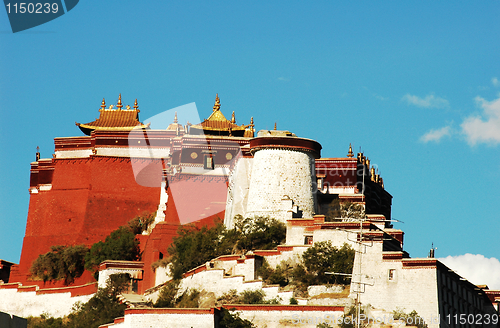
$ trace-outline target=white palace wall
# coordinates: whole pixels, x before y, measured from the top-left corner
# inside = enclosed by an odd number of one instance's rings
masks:
[[[315,176],[314,169],[315,158],[308,152],[295,151],[287,149],[263,149],[255,152],[254,156],[248,197],[247,212],[245,216],[269,216],[280,220],[284,223],[286,212],[283,211],[282,200],[288,198],[292,200],[302,213],[303,217],[313,217],[316,207],[316,200],[314,196],[314,191],[313,177]]]
[[[226,207],[224,223],[228,229],[233,228],[233,220],[236,215],[245,215],[247,208],[248,194],[250,186],[250,179],[252,168],[253,158],[240,157],[237,162],[228,179],[229,182]]]
[[[366,250],[362,255],[361,264],[362,282],[366,282],[370,284],[361,289],[364,291],[360,294],[361,301],[364,305],[371,304],[374,308],[384,310],[390,312],[399,308],[408,313],[414,310],[427,322],[430,328],[438,328],[439,324],[430,322],[432,318],[437,318],[438,314],[438,297],[436,268],[431,266],[403,268],[402,259],[388,260],[383,260],[382,255],[382,242],[374,242],[372,247],[362,247]],[[353,281],[359,281],[359,253],[356,253],[353,271]],[[351,296],[355,298],[354,291],[358,288],[354,282],[351,285]],[[393,269],[391,278],[388,271]],[[410,259],[413,261],[417,259]]]
[[[68,315],[72,310],[74,304],[78,302],[86,303],[94,294],[88,295],[71,297],[71,292],[47,294],[41,294],[37,295],[36,291],[24,292],[18,292],[17,289],[0,289],[0,311],[6,312],[20,317],[39,316],[44,313],[54,317],[62,317]]]

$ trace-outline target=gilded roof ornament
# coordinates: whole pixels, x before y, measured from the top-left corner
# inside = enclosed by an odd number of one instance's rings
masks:
[[[218,96],[218,92],[216,95],[215,103],[213,107],[213,111],[216,112],[214,111],[219,111],[221,106],[220,103],[220,98]]]
[[[349,158],[353,158],[354,155],[351,144],[349,146],[349,151],[347,157]]]
[[[122,104],[121,97],[121,92],[119,95],[118,102],[117,106],[118,110],[121,110],[123,106]]]
[[[135,102],[133,108],[139,112],[138,109],[139,105],[138,107],[137,97],[135,100]]]
[[[274,127],[275,132],[277,129],[277,122],[275,122]]]
[[[236,122],[235,117],[235,113],[233,110],[232,114],[231,123],[235,124]]]
[[[122,103],[121,94],[119,94],[118,102],[116,106],[112,105],[111,104],[107,110],[106,107],[105,98],[102,99],[99,118],[91,122],[85,124],[75,123],[81,129],[84,134],[89,135],[95,130],[118,131],[130,131],[135,128],[139,127],[144,129],[149,128],[149,124],[142,124],[139,120],[137,100],[136,98],[133,111],[129,105],[126,106],[126,110],[120,110],[124,107]],[[113,110],[115,106],[117,109]]]
[[[254,127],[254,121],[253,117],[251,117],[250,126],[253,130]]]
[[[176,113],[175,111],[174,122],[174,123],[178,123],[177,111]]]

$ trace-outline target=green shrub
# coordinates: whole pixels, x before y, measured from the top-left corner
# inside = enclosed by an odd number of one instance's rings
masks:
[[[217,299],[216,306],[221,306],[224,304],[238,304],[239,298],[239,297],[236,290],[234,289],[233,289],[228,292],[224,294],[220,297]]]
[[[271,268],[266,260],[264,260],[263,264],[257,271],[257,275],[261,277],[266,284],[273,285],[277,284],[283,287],[289,284],[291,275],[293,268],[289,263],[283,261],[273,269]]]
[[[133,233],[137,235],[138,234],[142,234],[142,232],[146,231],[150,225],[154,222],[154,220],[156,213],[150,213],[144,212],[143,214],[135,217],[131,220],[128,222],[128,226]]]
[[[135,235],[128,227],[122,226],[107,236],[104,242],[101,241],[93,244],[90,250],[85,257],[85,268],[89,270],[95,270],[100,263],[106,260],[122,260],[135,261],[140,259],[139,241],[135,237]]]
[[[291,297],[293,298],[290,298],[290,305],[298,305],[298,301],[295,297]]]
[[[86,303],[78,303],[74,306],[73,311],[68,317],[68,321],[67,328],[96,328],[103,324],[109,323],[113,322],[114,318],[123,317],[126,305],[119,302],[118,297],[120,293],[128,288],[130,281],[126,279],[121,273],[116,275],[111,275],[106,287],[99,289],[95,295]]]
[[[182,278],[182,274],[189,270],[205,263],[210,260],[219,256],[237,253],[245,253],[249,250],[257,249],[270,249],[274,248],[284,240],[286,233],[286,229],[284,225],[276,220],[267,218],[245,219],[234,218],[237,222],[235,228],[229,230],[225,228],[221,221],[217,222],[215,226],[211,228],[205,226],[200,228],[193,226],[181,226],[178,231],[178,235],[168,249],[170,256],[167,261],[172,262],[172,272],[174,280]]]
[[[64,284],[69,284],[82,275],[85,269],[85,257],[89,250],[83,245],[78,245],[76,246],[52,246],[51,251],[41,255],[33,262],[30,270],[32,274],[45,282],[53,280],[64,280]]]
[[[50,317],[44,314],[43,314],[39,317],[31,317],[31,316],[27,318],[27,327],[30,328],[66,328],[63,318],[58,318]]]
[[[178,231],[178,237],[175,238],[168,251],[172,265],[172,272],[174,279],[181,279],[183,273],[204,263],[217,256],[230,253],[230,250],[225,247],[221,242],[221,237],[225,229],[222,223],[218,222],[215,227],[209,228],[205,226],[201,228],[194,226],[181,226]]]
[[[407,325],[411,326],[415,326],[419,328],[427,328],[428,326],[424,321],[422,317],[421,318],[415,310],[414,310],[409,313],[405,313],[402,309],[398,308],[397,309],[393,311],[393,316],[394,320],[399,320],[404,321]]]
[[[179,285],[180,281],[178,280],[172,280],[168,282],[167,282],[164,287],[160,290],[159,296],[156,302],[153,306],[156,308],[174,308],[175,306],[176,300],[176,296],[178,292],[179,288]]]
[[[110,275],[110,277],[105,288],[99,289],[95,295],[86,303],[79,302],[73,307],[73,311],[65,318],[55,318],[44,315],[37,317],[32,317],[28,318],[28,328],[96,328],[103,324],[109,323],[113,322],[115,318],[123,316],[126,305],[120,303],[118,299],[119,294],[128,288],[130,281],[130,276],[127,274]]]
[[[220,312],[220,316],[219,327],[222,328],[255,328],[255,326],[249,320],[243,319],[240,316],[237,312],[235,312],[231,313],[228,309],[222,308]],[[235,309],[231,309],[232,311]]]
[[[339,325],[340,328],[352,328],[356,327],[356,325],[358,318],[357,309],[355,306],[352,306],[347,313],[344,314],[341,319],[341,323]],[[366,327],[367,325],[367,320],[359,320],[360,324],[360,327]],[[365,313],[363,309],[360,309],[360,314],[364,314]]]
[[[351,274],[353,266],[355,252],[349,245],[345,244],[339,249],[333,246],[330,241],[326,241],[316,243],[310,248],[305,251],[302,256],[304,264],[305,274],[301,276],[299,272],[295,272],[295,278],[305,280],[311,284],[320,284],[331,283],[348,284],[350,279],[346,276],[330,275],[325,274],[325,272],[330,272]]]
[[[320,328],[334,328],[326,323],[320,323],[315,327]]]
[[[265,304],[264,297],[265,299],[265,292],[261,290],[246,290],[242,292],[241,292],[240,296],[238,300],[238,303],[243,304]]]
[[[285,224],[275,219],[266,217],[244,218],[240,215],[239,215],[234,218],[235,223],[235,227],[234,229],[240,236],[237,243],[237,248],[245,253],[251,250],[261,249],[265,250],[274,249],[286,239],[286,228]]]
[[[197,308],[199,307],[200,297],[200,291],[196,289],[187,289],[176,301],[176,307],[179,308]]]

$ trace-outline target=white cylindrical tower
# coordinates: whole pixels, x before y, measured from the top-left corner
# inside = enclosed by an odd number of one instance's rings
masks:
[[[282,221],[286,219],[293,207],[296,217],[312,217],[316,211],[315,159],[320,157],[321,145],[314,140],[299,138],[287,131],[260,131],[257,138],[250,140],[250,150],[254,156],[247,203],[246,216],[267,216]]]

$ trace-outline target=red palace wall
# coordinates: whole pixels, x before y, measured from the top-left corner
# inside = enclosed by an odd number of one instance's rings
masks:
[[[75,159],[52,159],[52,164],[53,169],[51,190],[43,191],[31,194],[26,232],[19,266],[13,270],[10,281],[26,283],[31,264],[39,255],[50,251],[50,247],[56,245],[71,245],[84,244],[89,246],[98,241],[103,240],[108,234],[134,217],[145,212],[150,213],[156,211],[160,197],[160,187],[145,187],[136,183],[129,158],[90,156],[89,158]],[[47,178],[42,178],[48,174],[41,174],[32,168],[32,188],[35,182],[50,183]],[[141,163],[145,166],[157,160],[145,160]],[[84,281],[76,280],[75,284],[88,282],[88,276]],[[40,284],[31,280],[29,284]]]

